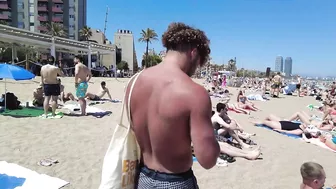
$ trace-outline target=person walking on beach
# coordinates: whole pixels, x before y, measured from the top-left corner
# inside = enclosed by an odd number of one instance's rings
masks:
[[[282,82],[282,76],[281,78],[280,72],[276,72],[278,73],[273,77],[273,83],[272,87],[273,91],[272,96],[273,97],[279,97],[280,89]],[[275,96],[275,90],[276,92],[277,95]]]
[[[302,96],[301,95],[300,92],[301,94],[301,78],[299,75],[297,78],[296,90],[298,91],[298,97]]]
[[[86,66],[82,63],[83,61],[82,57],[78,56],[75,56],[74,60],[75,66],[75,79],[76,95],[78,99],[80,105],[81,111],[81,115],[86,115],[86,102],[85,97],[86,99],[86,94],[88,87],[88,83],[92,76],[91,72],[88,68],[87,66]]]
[[[302,165],[300,169],[300,170],[302,178],[302,182],[300,188],[301,189],[321,189],[324,187],[326,176],[325,172],[323,168],[320,164],[313,162],[307,162],[303,164]]]
[[[130,100],[130,109],[132,121],[132,127],[134,131],[142,153],[140,166],[140,170],[137,187],[138,189],[159,188],[180,188],[191,189],[198,188],[196,179],[191,168],[193,162],[192,160],[191,141],[193,144],[194,152],[198,161],[203,168],[208,169],[212,168],[215,164],[220,152],[219,144],[216,140],[211,121],[211,102],[207,91],[201,86],[192,81],[190,77],[194,74],[197,67],[202,66],[207,62],[210,53],[209,40],[203,31],[189,26],[183,23],[171,23],[162,37],[163,46],[167,48],[167,53],[163,62],[157,65],[144,70],[137,79]],[[131,84],[127,86],[126,99],[129,94]]]
[[[58,67],[54,66],[52,61],[48,61],[48,64],[45,65],[41,67],[41,71],[40,72],[41,76],[41,80],[43,87],[45,98],[44,96],[44,101],[43,105],[44,109],[44,116],[47,118],[49,106],[50,98],[52,102],[52,116],[56,116],[55,112],[57,107],[57,101],[58,97],[60,94],[60,86],[58,81],[57,76],[64,76],[62,72]]]

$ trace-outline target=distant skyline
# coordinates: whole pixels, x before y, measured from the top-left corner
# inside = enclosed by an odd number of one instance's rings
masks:
[[[145,50],[145,44],[136,42],[140,35],[141,29],[152,28],[158,33],[159,39],[149,46],[159,53],[163,48],[161,42],[162,33],[166,30],[169,23],[176,21],[180,21],[204,30],[207,34],[211,41],[211,55],[214,61],[219,64],[227,63],[229,59],[237,57],[237,67],[264,71],[268,67],[274,68],[274,60],[277,55],[293,57],[293,74],[310,75],[335,75],[336,65],[335,51],[336,37],[336,9],[336,0],[326,0],[322,1],[316,0],[274,0],[270,1],[262,0],[233,0],[214,1],[186,0],[182,1],[172,0],[168,2],[164,1],[138,1],[134,0],[120,1],[104,1],[104,3],[98,3],[92,0],[88,0],[88,12],[87,25],[92,28],[104,30],[106,5],[110,8],[107,27],[107,38],[113,41],[113,34],[119,29],[131,30],[135,35],[135,43],[138,62],[141,62],[141,58]]]

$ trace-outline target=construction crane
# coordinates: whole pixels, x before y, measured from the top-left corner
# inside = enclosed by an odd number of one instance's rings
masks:
[[[107,7],[105,20],[104,31],[104,32],[103,32],[106,37],[105,33],[106,33],[107,25],[107,21],[109,9],[108,5]]]

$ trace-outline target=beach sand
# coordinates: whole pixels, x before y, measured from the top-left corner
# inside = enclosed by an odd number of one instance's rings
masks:
[[[101,118],[96,118],[92,116],[80,117],[73,117],[65,116],[60,119],[18,118],[0,115],[0,161],[5,161],[23,166],[38,172],[63,179],[71,183],[65,189],[95,189],[99,187],[103,159],[114,129],[120,116],[121,103],[104,103],[95,106],[104,110],[113,111],[112,115]],[[229,111],[229,115],[238,120],[248,132],[258,134],[253,138],[256,143],[262,147],[263,160],[250,161],[237,158],[236,162],[231,164],[227,167],[215,167],[209,170],[204,170],[197,162],[192,166],[197,177],[200,188],[223,189],[241,189],[245,188],[256,189],[294,189],[299,187],[301,181],[299,168],[304,161],[316,161],[324,166],[327,176],[326,187],[336,183],[335,162],[336,154],[325,149],[294,139],[276,133],[266,129],[254,127],[249,121],[249,115],[237,114]],[[258,118],[263,118],[271,113],[284,117],[288,117],[296,111],[304,110],[310,113],[306,106],[311,103],[318,104],[312,97],[280,96],[283,98],[275,99],[265,102],[254,102],[263,110],[259,112],[252,112],[251,116]],[[33,80],[16,82],[8,79],[7,90],[16,94],[21,102],[32,100],[32,92],[40,82],[40,77]],[[113,98],[122,99],[125,85],[128,79],[100,78],[92,78],[88,91],[95,93],[98,89],[101,81],[106,81],[107,85],[111,92]],[[38,160],[50,157],[58,159],[59,163],[50,167],[44,167],[37,165]],[[75,93],[74,78],[63,78],[62,83],[65,87],[65,91]],[[0,83],[0,92],[4,93],[4,82],[3,79]],[[230,92],[237,94],[237,89],[231,87]],[[212,99],[214,108],[219,99]],[[232,96],[231,102],[235,101],[236,96]],[[313,112],[318,116],[318,112]]]

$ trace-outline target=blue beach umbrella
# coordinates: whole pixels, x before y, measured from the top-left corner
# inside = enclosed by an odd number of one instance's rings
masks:
[[[23,68],[18,66],[4,63],[0,63],[0,78],[3,79],[4,79],[5,85],[5,110],[6,108],[6,91],[7,93],[6,84],[6,79],[10,79],[18,81],[19,80],[29,80],[34,78],[35,76],[35,75]]]

